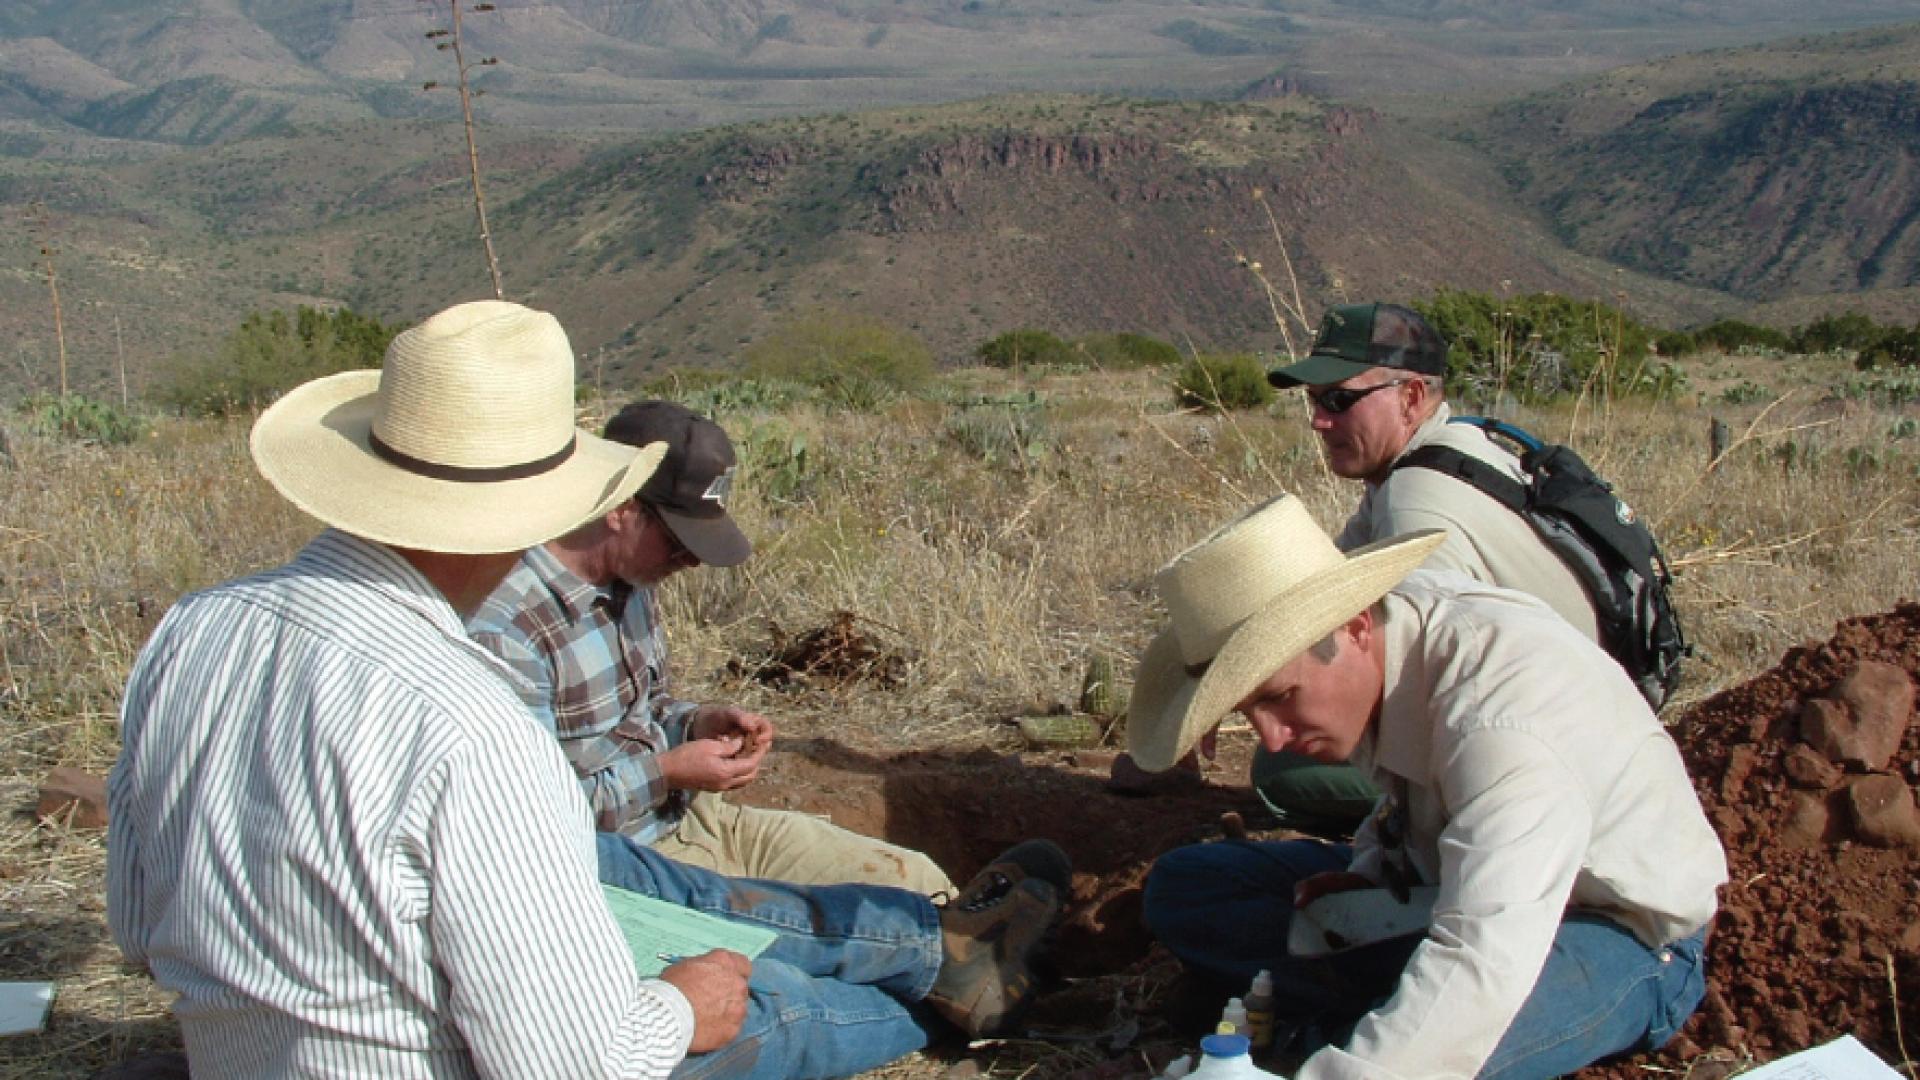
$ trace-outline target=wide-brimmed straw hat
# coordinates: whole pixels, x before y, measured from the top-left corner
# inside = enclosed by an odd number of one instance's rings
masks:
[[[1443,530],[1424,530],[1341,553],[1294,495],[1282,495],[1244,514],[1172,560],[1155,577],[1155,587],[1170,615],[1169,625],[1150,644],[1137,669],[1127,725],[1129,752],[1141,768],[1157,772],[1172,767],[1197,741],[1263,681],[1380,598],[1425,559],[1444,537]]]
[[[604,514],[646,482],[666,450],[658,444],[639,450],[602,439],[575,426],[574,359],[567,337],[553,316],[499,300],[455,305],[397,336],[389,346],[382,370],[341,372],[300,385],[264,412],[253,427],[250,446],[258,470],[287,500],[322,522],[360,537],[400,547],[447,553],[474,554],[512,552],[554,538]]]

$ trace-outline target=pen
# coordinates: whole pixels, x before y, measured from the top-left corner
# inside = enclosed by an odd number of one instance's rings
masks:
[[[670,966],[683,962],[686,958],[680,955],[666,952],[658,952],[656,955],[658,960]]]

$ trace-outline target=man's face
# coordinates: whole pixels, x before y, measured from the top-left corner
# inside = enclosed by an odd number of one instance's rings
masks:
[[[1394,459],[1400,454],[1424,418],[1416,402],[1424,388],[1418,385],[1418,377],[1397,369],[1374,367],[1333,386],[1308,387],[1309,398],[1313,401],[1312,428],[1323,442],[1332,471],[1343,478],[1378,481],[1385,478]],[[1332,412],[1322,400],[1331,391],[1364,390],[1384,386],[1353,401],[1344,412]]]
[[[662,518],[648,504],[634,500],[628,504],[632,509],[629,527],[614,534],[615,547],[612,568],[615,576],[635,586],[656,586],[676,572],[700,565],[699,559],[682,545]]]
[[[1376,713],[1381,700],[1384,678],[1373,646],[1377,641],[1370,616],[1362,615],[1334,633],[1340,648],[1331,661],[1323,661],[1307,652],[1276,671],[1238,703],[1235,709],[1253,725],[1263,746],[1271,752],[1289,751],[1326,764],[1347,761]]]

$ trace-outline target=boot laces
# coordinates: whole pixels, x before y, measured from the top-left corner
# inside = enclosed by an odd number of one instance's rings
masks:
[[[1010,877],[1000,871],[991,871],[980,889],[972,895],[961,897],[956,905],[961,912],[975,913],[997,905],[1013,887],[1014,882]]]

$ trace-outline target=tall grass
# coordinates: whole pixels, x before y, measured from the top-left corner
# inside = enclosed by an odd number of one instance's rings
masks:
[[[972,371],[943,377],[951,386],[865,412],[817,398],[711,396],[729,429],[778,432],[779,453],[757,450],[736,489],[734,512],[758,545],[743,567],[681,574],[664,588],[677,677],[686,695],[750,701],[792,733],[816,732],[876,750],[933,745],[1006,745],[1002,718],[1037,703],[1074,701],[1088,653],[1135,656],[1159,622],[1150,576],[1167,558],[1246,506],[1283,488],[1299,492],[1324,525],[1336,528],[1360,492],[1326,472],[1296,394],[1259,409],[1210,414],[1176,412],[1166,372],[1052,374],[1035,379],[1021,420],[1046,433],[1047,453],[1009,460],[952,434],[973,392],[1005,376]],[[1678,594],[1699,655],[1682,698],[1695,698],[1753,675],[1846,616],[1886,609],[1920,585],[1920,436],[1912,436],[1913,406],[1836,394],[1848,373],[1837,364],[1810,386],[1807,365],[1734,365],[1723,376],[1769,384],[1771,400],[1727,405],[1706,376],[1698,404],[1616,403],[1602,425],[1569,407],[1521,408],[1514,419],[1548,437],[1574,441],[1653,524],[1680,571]],[[244,420],[163,420],[138,444],[106,448],[11,430],[12,465],[0,464],[0,778],[21,808],[48,767],[65,764],[103,772],[117,751],[113,711],[130,662],[155,620],[182,592],[283,561],[317,529],[260,481],[246,460]],[[164,999],[142,974],[123,970],[104,930],[101,838],[13,814],[0,829],[0,978],[58,978],[62,991],[47,1034],[0,1042],[0,1075],[83,1077],[132,1048],[171,1040]],[[912,657],[903,686],[778,693],[725,675],[726,660],[762,649],[776,626],[790,635],[824,624],[835,610],[853,611],[869,634]],[[1739,436],[1717,465],[1708,467],[1708,413],[1715,410]],[[750,469],[756,459],[777,463],[781,482],[762,485]],[[588,401],[589,423],[620,402]]]

